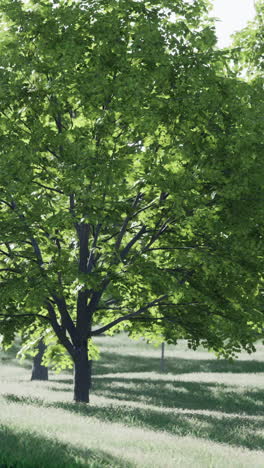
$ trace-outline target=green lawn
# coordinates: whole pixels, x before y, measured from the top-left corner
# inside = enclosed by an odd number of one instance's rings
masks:
[[[30,467],[34,468],[87,467],[152,467],[251,468],[264,467],[264,347],[259,345],[254,355],[243,354],[238,361],[231,363],[219,360],[202,349],[195,352],[189,351],[183,341],[177,346],[166,346],[166,373],[160,374],[160,350],[142,342],[129,341],[123,334],[115,337],[101,337],[96,340],[102,351],[102,359],[94,363],[93,389],[89,406],[72,404],[72,379],[70,373],[50,374],[50,382],[30,382],[30,367],[28,362],[20,364],[12,358],[12,353],[0,355],[0,468],[11,468]]]

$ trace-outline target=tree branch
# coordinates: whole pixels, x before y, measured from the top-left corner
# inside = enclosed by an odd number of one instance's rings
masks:
[[[170,220],[170,218],[169,217],[155,233],[154,233],[149,242],[143,249],[142,253],[148,250],[150,250],[149,247],[164,233],[167,228],[168,224]],[[157,226],[158,228],[158,224],[159,224],[161,220],[157,223],[156,227]]]
[[[89,253],[89,256],[87,264],[87,273],[90,273],[92,270],[93,265],[95,261],[94,250],[96,249],[97,243],[97,242],[102,225],[100,224],[98,224],[95,230],[93,242]]]
[[[47,186],[36,181],[33,182],[33,183],[38,185],[39,186],[48,190],[49,190],[62,194],[64,194],[64,192],[58,189],[57,189],[50,187]]]
[[[160,301],[169,296],[165,295],[164,295],[159,298],[154,300],[145,306],[134,312],[124,315],[126,316],[119,317],[119,318],[100,328],[91,332],[91,336],[96,336],[101,334],[108,330],[119,323],[126,320],[129,320],[147,310],[152,307],[154,307],[159,304]]]
[[[126,232],[129,221],[135,216],[135,212],[134,214],[130,215],[127,216],[124,221],[115,244],[115,249],[118,250],[121,244],[123,238]],[[134,202],[133,200],[132,208],[135,208],[137,205],[142,195],[140,192],[139,192],[135,198]]]
[[[202,249],[208,247],[206,246],[202,246],[196,245],[198,246],[193,246],[175,247],[166,247],[148,248],[145,250],[144,248],[144,252],[146,251],[163,250],[178,250],[193,249],[198,248]]]
[[[47,309],[49,313],[50,321],[55,333],[60,341],[65,347],[71,356],[74,357],[74,349],[73,345],[67,337],[65,332],[59,324],[57,320],[55,311],[50,301],[48,299],[46,302]]]
[[[11,254],[4,251],[5,250],[0,249],[0,253],[1,253],[6,256],[10,258],[11,258]]]
[[[206,303],[204,302],[200,302],[196,301],[198,302],[194,302],[178,303],[179,304],[171,303],[160,303],[159,306],[179,307],[189,305],[206,305]]]
[[[144,226],[142,226],[142,227],[138,233],[131,239],[121,252],[120,255],[121,260],[124,260],[125,256],[126,257],[130,250],[133,246],[142,236],[146,231],[146,227]]]
[[[31,232],[31,228],[27,225],[24,215],[18,212],[18,217],[22,220],[25,227],[29,234],[29,238],[32,246],[34,250],[35,254],[37,258],[37,261],[40,267],[43,265],[43,260],[40,248],[39,247],[38,243],[34,237]],[[12,209],[15,210],[17,209],[17,206],[15,202],[13,200],[12,203]]]
[[[132,215],[131,214],[131,218],[136,216],[140,213],[155,205],[159,199],[159,197],[158,197],[155,199],[147,205],[144,207],[143,207],[137,211]]]
[[[73,343],[74,343],[76,333],[76,329],[73,322],[67,309],[67,305],[64,297],[59,297],[55,294],[52,295],[52,296],[56,305],[57,305],[61,318],[62,327],[67,330],[70,336]]]
[[[13,209],[12,204],[11,204],[8,202],[2,199],[0,199],[0,202],[6,205],[10,208]]]

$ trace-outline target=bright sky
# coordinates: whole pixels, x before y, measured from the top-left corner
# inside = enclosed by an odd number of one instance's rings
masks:
[[[244,28],[247,22],[253,19],[255,15],[254,0],[211,0],[214,6],[214,7],[211,13],[212,16],[219,18],[220,21],[216,21],[216,31],[218,39],[218,43],[220,47],[225,47],[231,44],[230,36],[231,34]]]

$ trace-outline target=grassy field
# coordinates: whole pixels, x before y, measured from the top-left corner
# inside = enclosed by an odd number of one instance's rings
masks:
[[[72,379],[70,373],[50,374],[49,382],[30,382],[30,362],[20,364],[12,358],[12,352],[0,355],[0,468],[124,467],[239,468],[264,468],[264,347],[259,345],[256,353],[251,356],[244,354],[234,364],[217,359],[202,349],[195,352],[189,351],[183,341],[177,346],[166,346],[166,373],[159,373],[160,350],[142,342],[129,341],[123,334],[115,337],[101,337],[96,340],[101,347],[102,355],[101,360],[94,363],[93,389],[89,406],[72,404]]]

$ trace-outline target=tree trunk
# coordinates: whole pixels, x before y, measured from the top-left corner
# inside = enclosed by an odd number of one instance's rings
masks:
[[[89,392],[91,384],[91,361],[88,360],[88,355],[86,346],[78,348],[74,360],[74,402],[80,402],[89,403]]]
[[[47,367],[42,365],[42,360],[46,347],[43,341],[41,339],[38,344],[38,352],[36,356],[35,356],[33,360],[32,371],[31,380],[40,380],[44,381],[48,380],[48,369]]]
[[[160,371],[163,373],[165,369],[165,361],[164,357],[165,351],[165,344],[164,341],[161,345],[161,354],[160,367]]]

